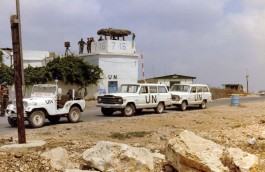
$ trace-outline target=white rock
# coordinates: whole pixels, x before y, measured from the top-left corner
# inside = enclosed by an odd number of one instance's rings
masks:
[[[254,138],[252,138],[248,140],[248,142],[251,146],[252,145],[256,143],[256,139]]]
[[[253,171],[254,172],[255,170],[254,166],[258,164],[258,157],[254,155],[250,154],[246,152],[243,152],[241,149],[237,148],[229,148],[223,151],[225,156],[226,152],[227,152],[226,158],[229,158],[231,163],[233,164],[228,164],[234,166],[237,168],[239,168],[240,172],[249,172]],[[228,165],[227,163],[226,165]]]
[[[211,141],[202,138],[198,136],[192,132],[186,130],[180,133],[179,137],[174,138],[169,140],[166,147],[166,153],[165,151],[166,158],[174,168],[181,172],[187,172],[196,170],[201,170],[207,172],[220,172],[229,171],[229,169],[222,164],[220,160],[222,156],[223,148],[215,143]]]
[[[59,147],[51,150],[40,155],[42,156],[46,158],[46,159],[50,159],[51,166],[55,169],[58,170],[62,170],[67,168],[71,168],[72,167],[72,163],[69,161],[68,154],[67,150],[61,147]]]
[[[199,171],[210,172],[227,172],[234,171],[235,168],[242,170],[239,172],[252,172],[258,161],[258,158],[254,155],[249,154],[239,149],[231,148],[226,149],[226,148],[211,141],[205,139],[198,136],[192,132],[188,131],[182,131],[178,137],[170,139],[167,144],[165,154],[167,161],[176,169],[180,172],[195,172]]]
[[[90,149],[86,150],[83,154],[83,158],[86,162],[88,166],[95,168],[101,171],[112,171],[121,172],[125,171],[130,172],[146,172],[153,171],[154,169],[154,159],[152,154],[148,149],[144,148],[137,148],[129,146],[125,144],[116,143],[114,142],[104,141],[100,141],[97,145]]]

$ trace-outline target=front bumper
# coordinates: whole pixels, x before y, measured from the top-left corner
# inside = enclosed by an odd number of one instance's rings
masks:
[[[183,102],[179,101],[175,101],[173,100],[171,101],[172,105],[179,105]]]
[[[17,116],[16,107],[14,105],[10,104],[11,105],[8,105],[5,111],[5,116],[12,118],[16,118]],[[24,117],[27,117],[26,113],[24,111]]]
[[[126,104],[107,104],[97,103],[96,105],[97,107],[110,108],[121,109],[125,108]]]

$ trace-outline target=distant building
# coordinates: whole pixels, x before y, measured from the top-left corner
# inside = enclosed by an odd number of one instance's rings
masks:
[[[28,50],[24,50],[22,51],[23,55],[23,65],[25,69],[29,65],[33,67],[41,67],[46,65],[48,61],[55,57],[55,53],[51,53],[47,51],[42,51]],[[8,66],[14,65],[13,64],[13,53],[11,48],[0,48],[0,49],[3,53],[3,63]]]
[[[193,83],[193,80],[197,78],[195,77],[182,75],[172,74],[173,75],[169,75],[157,77],[145,79],[145,81],[146,82],[149,83],[155,83],[164,84],[168,87],[170,87],[174,84],[189,84]],[[139,80],[138,82],[142,83],[144,82],[143,80]]]
[[[243,91],[243,86],[240,84],[223,84],[224,89],[229,89],[234,90]]]

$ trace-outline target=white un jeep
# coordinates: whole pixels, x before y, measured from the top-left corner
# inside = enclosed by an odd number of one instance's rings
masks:
[[[187,107],[188,106],[192,106],[197,105],[201,108],[203,109],[206,108],[207,103],[212,101],[212,94],[211,94],[207,85],[199,84],[173,84],[169,92],[171,93],[172,99],[172,105],[174,105],[180,108],[180,110],[185,111]]]
[[[107,94],[102,96],[98,96],[97,101],[97,107],[101,107],[101,111],[103,115],[108,116],[112,115],[116,111],[121,111],[124,116],[131,116],[135,113],[141,113],[143,109],[148,109],[152,108],[158,113],[162,113],[166,106],[171,106],[171,96],[168,91],[165,85],[159,84],[122,84],[117,93]]]
[[[30,126],[34,128],[42,127],[45,122],[45,117],[52,123],[58,123],[61,117],[67,117],[68,121],[74,123],[78,122],[80,120],[81,114],[85,107],[85,100],[81,99],[75,98],[74,94],[74,90],[68,95],[61,95],[62,91],[57,85],[53,84],[39,84],[33,86],[31,96],[30,98],[23,98],[24,112],[24,119],[28,121]],[[13,103],[8,105],[6,111],[6,115],[8,119],[9,124],[13,127],[17,127],[17,109],[15,101]]]

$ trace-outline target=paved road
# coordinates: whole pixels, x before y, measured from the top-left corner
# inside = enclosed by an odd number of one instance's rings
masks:
[[[94,103],[93,101],[88,103],[88,106],[82,114],[82,122],[89,121],[98,121],[114,119],[121,118],[125,118],[121,116],[120,116],[118,112],[114,116],[108,117],[102,115],[99,108],[95,106],[95,101]],[[17,128],[11,128],[7,121],[6,117],[0,117],[0,134],[5,134],[17,132]],[[260,97],[258,96],[254,96],[252,97],[240,97],[239,102],[240,103],[259,102],[265,102],[265,96]],[[223,99],[214,100],[210,103],[206,104],[209,108],[215,106],[225,105],[229,105],[231,104],[231,100],[230,98],[227,98]],[[28,127],[27,122],[25,122],[26,132],[34,129],[32,129]],[[62,124],[67,122],[66,118],[62,118],[60,122]],[[153,110],[146,110],[148,111],[144,111],[144,113],[154,113]],[[167,108],[166,111],[168,110],[169,111],[175,110],[175,107],[170,107],[172,108]],[[45,125],[45,127],[49,127],[49,122],[47,121]]]

